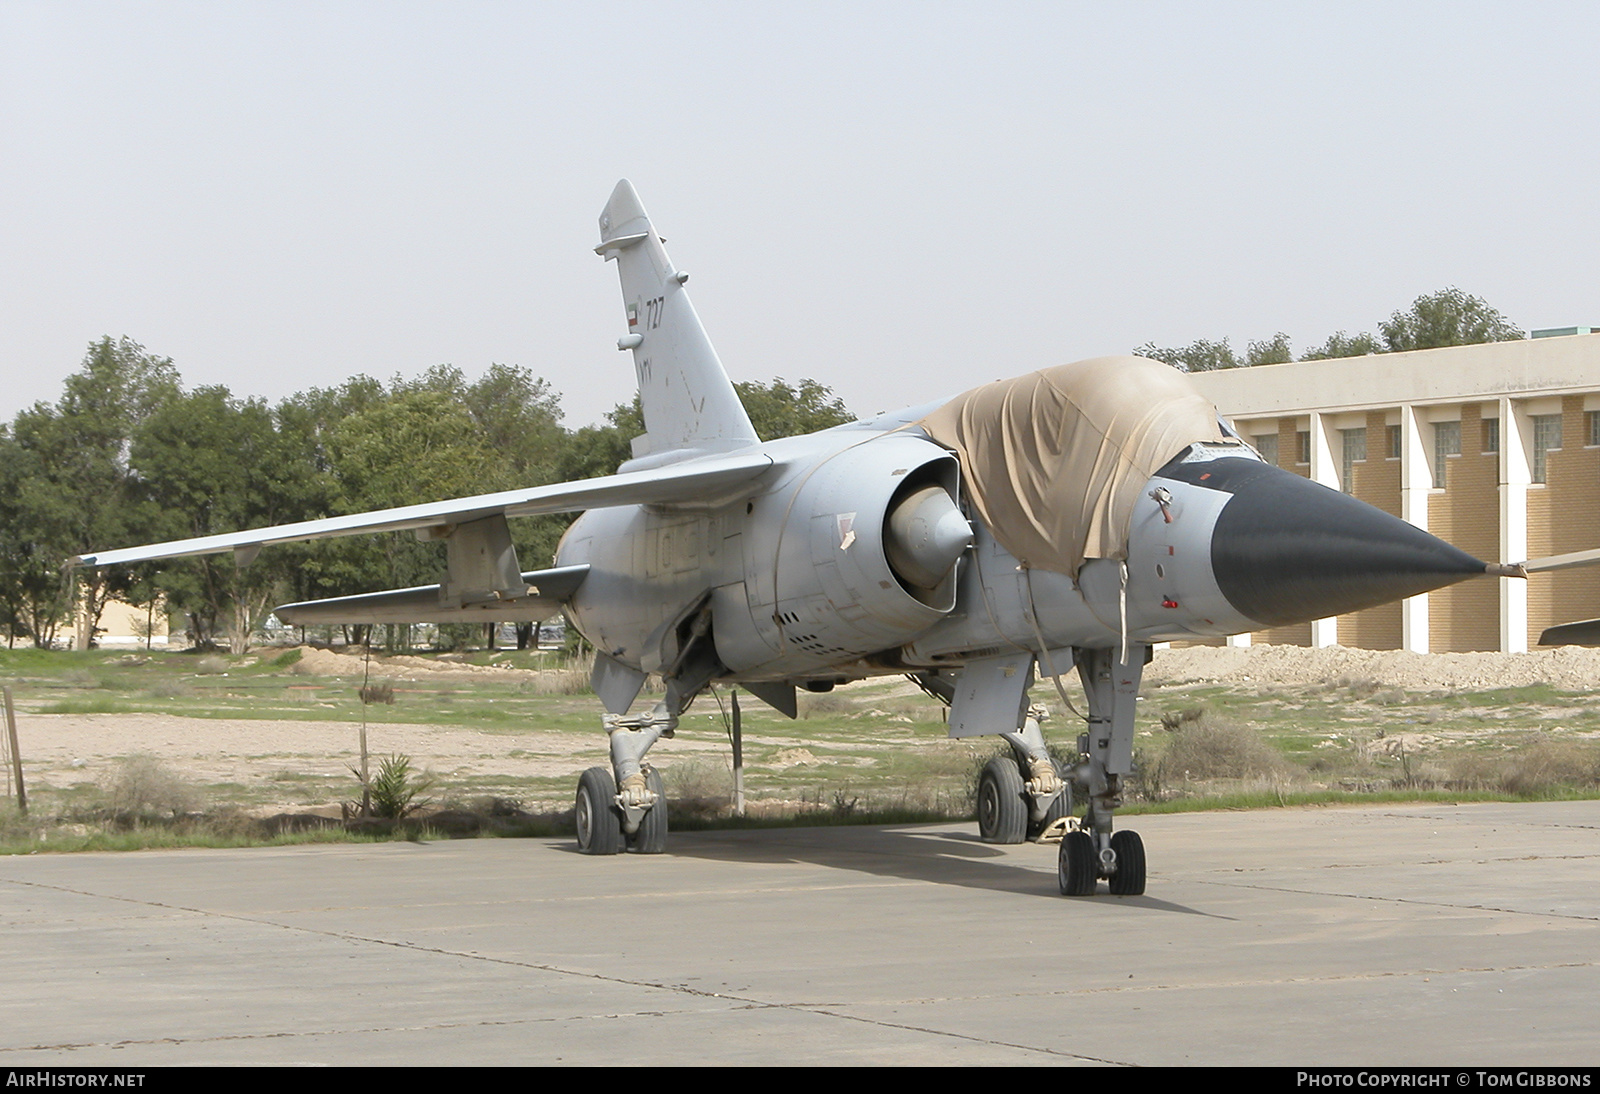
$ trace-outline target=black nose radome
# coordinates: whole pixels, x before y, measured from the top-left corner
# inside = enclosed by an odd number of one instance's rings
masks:
[[[1236,457],[1170,466],[1161,474],[1232,494],[1216,521],[1212,543],[1212,567],[1221,592],[1242,615],[1268,626],[1283,626],[1347,613],[1434,590],[1486,572],[1484,563],[1406,522],[1354,498],[1270,465]]]

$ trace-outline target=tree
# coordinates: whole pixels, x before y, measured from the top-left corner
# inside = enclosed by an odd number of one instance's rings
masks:
[[[1323,345],[1306,353],[1302,360],[1318,360],[1344,358],[1379,353],[1384,351],[1383,346],[1374,335],[1364,332],[1349,336],[1343,331],[1338,331],[1327,338]]]
[[[149,538],[149,511],[139,502],[139,486],[127,462],[135,430],[179,391],[178,375],[170,359],[155,357],[125,337],[116,342],[106,337],[91,345],[80,371],[67,378],[62,399],[54,406],[42,402],[16,416],[12,434],[28,469],[17,485],[11,516],[21,526],[11,534],[28,543],[35,567],[53,557],[52,571],[68,556]],[[106,603],[133,579],[126,571],[87,569],[77,574],[76,592],[81,601],[79,647],[87,649]],[[47,626],[45,610],[32,625],[35,643],[47,642],[41,630]]]
[[[828,386],[807,378],[792,386],[779,377],[768,383],[741,381],[733,385],[761,441],[814,432],[857,420]],[[637,393],[629,403],[618,404],[606,414],[607,426],[585,426],[568,437],[557,465],[559,481],[571,481],[615,473],[619,465],[631,457],[631,440],[645,432],[641,402]]]
[[[1249,342],[1244,363],[1245,367],[1251,367],[1292,362],[1294,358],[1288,335],[1280,331],[1270,339]]]
[[[1322,360],[1380,353],[1520,339],[1525,333],[1483,300],[1451,286],[1436,293],[1418,297],[1407,312],[1394,311],[1389,320],[1379,324],[1383,339],[1366,332],[1348,336],[1343,330],[1329,336],[1322,345],[1307,352],[1301,360]],[[1219,342],[1200,339],[1186,347],[1164,348],[1147,343],[1134,349],[1135,354],[1168,363],[1182,371],[1191,372],[1289,362],[1294,360],[1288,335],[1280,331],[1271,339],[1250,343],[1242,361],[1232,350],[1226,337]]]
[[[314,516],[322,495],[316,471],[303,447],[283,431],[263,400],[236,400],[225,387],[214,385],[172,399],[139,428],[130,459],[144,486],[144,500],[156,514],[163,538],[188,538],[297,521]],[[186,612],[198,646],[210,645],[221,630],[228,632],[232,653],[243,653],[266,608],[282,590],[300,555],[295,548],[273,548],[244,567],[228,556],[207,556],[170,563],[159,580],[173,606]]]
[[[569,436],[561,424],[560,399],[546,381],[519,367],[493,363],[477,381],[467,384],[459,369],[447,365],[435,366],[412,389],[436,390],[456,401],[471,415],[480,442],[490,456],[490,473],[473,492],[486,492],[542,485],[560,480],[558,469]],[[557,515],[518,519],[511,527],[514,545],[525,565],[545,565],[571,520]]]
[[[851,422],[856,419],[831,389],[811,379],[803,379],[793,387],[780,378],[774,378],[768,385],[753,381],[740,381],[734,386],[761,441],[805,434]]]
[[[1418,297],[1407,312],[1394,311],[1389,320],[1379,324],[1387,348],[1390,352],[1523,339],[1524,332],[1481,298],[1472,296],[1453,286],[1435,293]]]
[[[8,647],[19,638],[31,639],[37,647],[47,648],[53,643],[57,629],[70,612],[69,588],[59,573],[59,551],[40,539],[45,531],[22,500],[26,486],[36,473],[36,456],[17,442],[7,427],[0,427],[0,626],[5,628]]]
[[[1186,347],[1162,348],[1150,343],[1137,347],[1133,351],[1136,355],[1165,362],[1183,372],[1198,372],[1241,367],[1242,363],[1230,347],[1228,338],[1224,338],[1219,343],[1200,339]]]
[[[496,462],[466,406],[444,391],[410,387],[336,425],[329,439],[332,474],[337,487],[336,510],[351,513],[443,500],[485,492],[496,482]],[[345,557],[363,573],[365,587],[406,587],[437,582],[445,568],[442,542],[420,542],[414,536],[392,534],[370,539],[363,537],[344,546]]]

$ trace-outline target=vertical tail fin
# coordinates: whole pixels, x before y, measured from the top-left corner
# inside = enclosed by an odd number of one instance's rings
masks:
[[[674,268],[632,185],[624,179],[617,184],[599,220],[602,241],[595,250],[605,258],[617,260],[629,331],[618,346],[633,352],[646,434],[634,441],[634,457],[655,456],[678,451],[722,452],[758,443],[758,438],[683,288],[688,275]]]

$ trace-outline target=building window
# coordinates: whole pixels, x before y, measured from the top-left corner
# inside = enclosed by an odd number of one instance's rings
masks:
[[[1586,415],[1588,446],[1600,446],[1600,411],[1588,411]]]
[[[1389,458],[1398,460],[1402,455],[1402,427],[1398,425],[1391,425],[1386,427]]]
[[[1342,441],[1342,462],[1341,489],[1348,493],[1353,492],[1353,463],[1366,461],[1366,428],[1340,430]]]
[[[1253,445],[1264,461],[1274,466],[1278,465],[1278,434],[1255,435],[1252,439]]]
[[[1547,480],[1547,453],[1562,448],[1562,419],[1560,413],[1550,415],[1536,415],[1532,417],[1533,433],[1533,455],[1532,482],[1544,484]]]
[[[1481,453],[1486,454],[1495,454],[1499,452],[1500,444],[1500,421],[1496,418],[1482,419],[1482,444]]]
[[[1460,455],[1460,421],[1434,422],[1434,489],[1444,489],[1446,485],[1446,475],[1447,457]]]
[[[1297,459],[1298,463],[1304,465],[1310,463],[1310,432],[1300,430],[1297,434],[1298,452]]]

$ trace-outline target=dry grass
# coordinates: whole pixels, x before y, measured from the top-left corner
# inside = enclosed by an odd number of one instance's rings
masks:
[[[530,694],[567,696],[589,694],[594,658],[592,652],[576,656],[552,667],[539,669],[531,679],[524,683],[522,690]]]
[[[1472,755],[1456,757],[1449,763],[1441,784],[1470,789],[1481,789],[1521,796],[1543,796],[1562,789],[1585,790],[1600,787],[1600,744],[1582,741],[1557,741],[1536,739],[1507,754],[1499,756]]]
[[[733,774],[727,762],[713,759],[674,760],[671,766],[661,768],[662,779],[674,818],[696,817],[708,820],[728,815],[732,807],[734,792]]]

